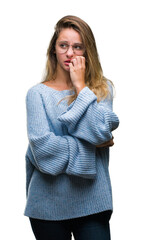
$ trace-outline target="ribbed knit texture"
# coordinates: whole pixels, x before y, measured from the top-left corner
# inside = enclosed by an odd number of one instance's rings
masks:
[[[112,131],[118,127],[119,123],[119,119],[112,110],[112,89],[110,83],[109,86],[111,94],[111,99],[107,98],[99,103],[97,103],[97,96],[87,87],[82,89],[76,99],[68,107],[66,99],[58,105],[59,100],[68,95],[73,93],[69,90],[57,91],[41,83],[29,89],[26,96],[27,124],[27,132],[29,142],[25,158],[26,160],[26,186],[27,200],[24,214],[30,217],[48,220],[60,220],[69,219],[92,214],[106,210],[112,210],[112,195],[111,186],[108,168],[109,160],[109,148],[96,148],[96,145],[103,143],[112,138]]]

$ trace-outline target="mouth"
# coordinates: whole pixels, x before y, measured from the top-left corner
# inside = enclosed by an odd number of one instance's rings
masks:
[[[71,64],[71,59],[67,59],[69,60],[64,61],[65,65],[69,65],[70,62]]]

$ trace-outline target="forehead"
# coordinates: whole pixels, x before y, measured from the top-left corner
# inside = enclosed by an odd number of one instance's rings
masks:
[[[64,28],[66,29],[62,29],[61,32],[60,32],[57,40],[60,41],[76,42],[82,42],[81,36],[80,35],[77,31],[72,28]]]

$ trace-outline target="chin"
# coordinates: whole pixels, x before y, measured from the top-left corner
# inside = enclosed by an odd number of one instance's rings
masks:
[[[64,65],[63,69],[67,72],[70,72],[70,67],[66,66],[66,68]]]
[[[65,70],[68,72],[70,72],[70,68],[69,68]]]

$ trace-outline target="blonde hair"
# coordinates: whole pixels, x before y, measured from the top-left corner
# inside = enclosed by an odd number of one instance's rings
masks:
[[[56,41],[62,29],[68,28],[72,28],[77,31],[80,35],[84,46],[85,46],[85,53],[84,55],[86,59],[85,83],[87,87],[88,87],[94,92],[97,97],[98,102],[107,97],[107,95],[110,95],[107,81],[110,81],[113,87],[113,83],[111,81],[104,77],[97,50],[95,39],[91,29],[88,24],[78,17],[69,15],[60,19],[57,23],[55,27],[55,31],[49,45],[47,52],[47,59],[44,79],[42,83],[55,79],[56,73],[57,63],[57,59],[55,53],[55,47]],[[74,86],[70,89],[75,91],[75,94],[66,96],[65,98],[61,99],[60,103],[63,99],[68,99],[68,105],[70,104],[76,99],[77,95]]]

